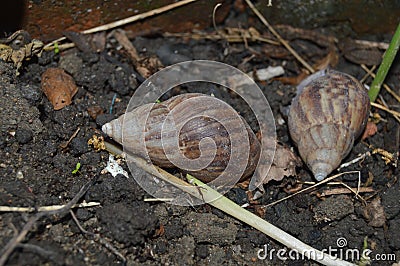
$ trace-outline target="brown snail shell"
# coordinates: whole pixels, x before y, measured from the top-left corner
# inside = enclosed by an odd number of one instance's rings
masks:
[[[174,110],[182,101],[195,97],[209,97],[211,105],[206,108],[221,108],[213,106],[211,100],[216,98],[207,95],[196,93],[188,93],[173,97],[164,102],[153,104],[147,104],[140,106],[133,110],[102,126],[102,131],[112,138],[116,141],[124,145],[124,150],[140,156],[144,158],[148,155],[154,164],[161,167],[170,168],[176,167],[176,165],[170,161],[165,152],[173,143],[169,142],[168,137],[162,144],[161,137],[161,128],[168,114]],[[193,115],[193,119],[189,120],[179,131],[179,147],[181,154],[190,159],[196,159],[201,153],[211,149],[215,152],[215,156],[211,163],[202,169],[194,171],[182,171],[192,174],[204,182],[210,182],[219,176],[225,169],[230,159],[231,145],[230,139],[223,125],[225,123],[230,123],[229,112],[226,113],[226,118],[221,123],[208,117],[198,116],[199,114],[194,106],[183,111],[182,117],[189,118]],[[247,165],[241,177],[242,180],[249,176],[256,168],[260,154],[260,144],[252,130],[243,118],[241,118],[245,127],[244,134],[247,134],[249,146],[241,148],[250,150],[248,158],[243,158],[243,161],[247,161]],[[211,138],[216,145],[203,145],[203,149],[200,148],[200,141],[205,138]],[[144,139],[146,151],[143,149],[139,139]],[[124,121],[126,123],[123,128],[129,128],[130,131],[122,130]],[[220,114],[224,115],[224,110],[217,110]],[[234,134],[243,134],[243,132],[234,132]],[[146,123],[146,116],[147,112],[149,115]],[[179,113],[176,119],[180,120]],[[123,139],[122,134],[124,134],[124,143],[122,143]]]
[[[300,155],[318,181],[322,180],[340,165],[342,159],[348,155],[355,141],[364,130],[369,115],[370,103],[367,91],[359,81],[353,77],[347,74],[332,70],[324,70],[312,75],[303,83],[299,86],[300,90],[297,95],[293,100],[289,111],[288,124],[291,137],[297,145]]]

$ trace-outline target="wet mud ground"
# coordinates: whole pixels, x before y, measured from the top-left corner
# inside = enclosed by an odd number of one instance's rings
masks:
[[[126,258],[128,265],[281,265],[311,265],[308,260],[279,260],[276,255],[271,259],[259,260],[256,253],[265,246],[277,250],[285,247],[258,231],[208,205],[189,207],[176,206],[161,202],[147,202],[143,200],[151,197],[137,185],[134,179],[101,173],[109,158],[106,151],[97,152],[86,143],[94,135],[101,136],[101,125],[124,113],[129,100],[135,89],[143,80],[135,70],[127,56],[112,37],[108,37],[105,52],[83,52],[75,48],[60,53],[44,52],[40,58],[25,62],[17,78],[13,64],[0,62],[0,135],[0,206],[38,207],[67,203],[89,179],[98,178],[80,201],[99,202],[100,206],[73,209],[81,226],[89,232],[95,233]],[[399,170],[376,154],[344,169],[361,171],[361,185],[369,182],[374,192],[361,194],[367,204],[379,198],[384,211],[383,223],[374,227],[365,214],[365,203],[351,194],[323,196],[322,192],[339,186],[324,185],[314,190],[300,194],[258,213],[265,219],[308,244],[319,249],[338,248],[337,238],[346,238],[347,244],[343,250],[355,248],[362,251],[365,239],[373,254],[395,254],[396,259],[377,261],[372,265],[389,265],[400,260],[400,219]],[[82,233],[70,214],[60,217],[56,215],[40,219],[27,235],[23,246],[17,247],[8,260],[7,265],[108,265],[121,263],[121,259],[108,249],[95,237]],[[293,58],[286,60],[270,58],[262,54],[263,43],[251,43],[248,49],[244,43],[229,44],[225,41],[197,40],[164,37],[155,35],[138,37],[131,41],[142,56],[157,55],[165,66],[185,60],[202,59],[221,61],[247,72],[272,65],[285,65],[285,76],[296,76],[300,74],[300,66]],[[79,88],[71,105],[56,111],[40,89],[41,75],[49,67],[61,67],[71,74]],[[285,111],[296,92],[295,87],[276,80],[258,83],[271,105],[276,120],[278,142],[290,147],[294,147],[288,133]],[[357,143],[345,161],[349,161],[370,150],[369,145],[394,153],[398,151],[399,124],[388,114],[373,108],[373,113],[377,113],[382,117],[375,135]],[[297,181],[314,181],[305,164],[296,168],[296,175],[265,185],[265,194],[255,202],[250,203],[248,209],[254,211],[258,207],[275,201],[292,193]],[[0,216],[0,247],[4,246],[15,233],[19,231],[33,214],[24,212],[3,212]],[[240,109],[234,98],[229,99],[229,94],[213,86],[196,87],[182,86],[176,93],[197,91],[215,95],[229,101],[233,107]],[[336,68],[360,79],[365,75],[358,65],[350,63],[341,54]],[[245,190],[236,186],[226,195],[239,204],[249,203]],[[398,92],[400,81],[400,65],[396,62],[386,81]],[[338,178],[351,187],[357,187],[358,179],[356,175],[344,175]],[[390,35],[367,36],[374,41],[390,41]],[[397,103],[383,90],[381,94],[390,105]],[[79,131],[66,148],[59,147],[70,138],[79,127]],[[88,110],[94,107],[102,112],[93,118]],[[77,173],[71,174],[78,162],[82,165]],[[308,44],[299,40],[298,47]],[[112,105],[114,94],[117,99]]]

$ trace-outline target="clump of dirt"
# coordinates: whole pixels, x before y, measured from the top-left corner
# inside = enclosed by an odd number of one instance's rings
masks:
[[[102,173],[110,155],[104,151],[97,152],[86,142],[94,135],[101,135],[100,129],[103,124],[123,114],[134,91],[143,79],[113,37],[108,37],[105,50],[101,52],[84,52],[74,48],[58,53],[44,52],[41,58],[25,62],[17,78],[13,64],[0,61],[0,159],[0,205],[32,207],[66,204],[90,178],[98,178],[82,199],[88,202],[98,202],[98,206],[73,210],[81,227],[97,236],[84,234],[69,214],[60,219],[53,216],[38,221],[21,246],[14,251],[8,261],[9,265],[56,264],[113,264],[122,260],[116,251],[127,259],[129,265],[192,264],[264,264],[257,254],[265,245],[276,250],[284,247],[256,230],[207,205],[192,207],[181,207],[162,202],[148,202],[143,200],[151,197],[137,185],[134,179]],[[387,219],[383,226],[373,228],[364,216],[364,202],[353,194],[324,196],[320,194],[342,185],[326,186],[304,193],[258,212],[265,219],[316,248],[338,247],[337,238],[345,238],[347,245],[339,248],[355,248],[362,251],[365,237],[374,254],[394,254],[400,257],[400,244],[398,236],[400,213],[398,169],[382,160],[380,155],[371,155],[345,169],[361,171],[361,183],[373,187],[373,193],[360,194],[367,202],[379,196]],[[206,40],[196,40],[153,36],[136,38],[131,41],[142,57],[157,56],[165,66],[186,60],[203,59],[220,61],[236,66],[246,72],[272,65],[285,65],[287,77],[299,75],[302,67],[292,58],[274,58],[263,55],[264,44],[260,42],[248,44]],[[265,205],[286,196],[313,179],[306,166],[296,167],[296,175],[287,177],[281,182],[271,182],[264,186],[265,192],[261,198],[250,202],[242,188],[235,188],[226,195],[240,204],[248,203],[249,210],[258,210]],[[275,117],[278,141],[289,147],[294,147],[287,130],[286,111],[297,90],[293,86],[276,80],[257,82],[269,101]],[[56,111],[40,90],[41,76],[48,68],[60,67],[72,76],[79,89],[69,106]],[[382,119],[374,136],[356,144],[346,161],[356,158],[359,154],[379,148],[392,152],[398,152],[398,123],[387,113],[373,109]],[[14,227],[19,232],[32,214],[15,212],[3,212],[0,217],[0,244],[4,247],[14,234]],[[336,68],[361,79],[364,74],[360,67],[340,57]],[[196,91],[227,99],[231,96],[228,91],[219,91],[217,86],[204,86]],[[358,176],[347,174],[338,178],[354,189],[359,185]],[[390,84],[399,84],[400,70],[394,66],[388,78]],[[190,92],[197,89],[187,84],[173,93]],[[282,263],[276,255],[267,259],[273,264]],[[382,90],[382,95],[389,103],[393,103],[391,96]],[[240,110],[239,102],[231,97],[230,103]],[[298,47],[307,47],[308,42],[298,41]],[[77,163],[81,165],[74,175]],[[311,49],[321,49],[310,44]],[[248,123],[254,127],[254,120]]]

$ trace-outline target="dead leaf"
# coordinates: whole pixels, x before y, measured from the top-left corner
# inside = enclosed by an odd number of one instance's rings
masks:
[[[8,62],[13,62],[16,69],[16,75],[19,76],[19,69],[21,68],[23,61],[30,60],[34,56],[40,57],[44,46],[43,42],[35,39],[31,40],[29,33],[23,30],[19,30],[7,38],[0,40],[0,57],[3,61]],[[16,45],[16,43],[20,43],[22,45]],[[18,42],[13,42],[18,39]]]
[[[48,68],[42,75],[41,80],[41,88],[53,106],[54,110],[59,110],[66,106],[71,104],[72,97],[77,93],[78,89],[75,83],[73,78],[62,69],[58,68]]]
[[[163,224],[160,224],[160,227],[157,229],[156,230],[154,236],[156,237],[160,237],[164,235],[165,233],[165,228]]]
[[[278,144],[277,145],[272,165],[266,177],[263,182],[265,184],[272,180],[280,181],[286,176],[292,176],[296,174],[295,167],[301,163],[300,159],[288,148],[282,145]]]
[[[377,130],[378,130],[376,124],[372,122],[368,122],[366,126],[365,130],[361,138],[363,140],[364,140],[376,134]]]
[[[382,227],[386,222],[386,215],[384,209],[384,208],[381,203],[381,199],[378,197],[368,204],[364,209],[363,213],[365,218],[370,222],[367,224],[373,227]]]
[[[116,39],[124,48],[127,52],[134,64],[137,71],[142,77],[147,78],[158,71],[164,67],[161,62],[156,56],[144,57],[145,58],[140,57],[136,49],[130,41],[127,36],[125,31],[118,29],[113,32],[113,35]]]

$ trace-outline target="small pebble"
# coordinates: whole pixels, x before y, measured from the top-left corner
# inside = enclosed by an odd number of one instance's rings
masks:
[[[42,92],[41,92],[39,87],[35,85],[27,84],[20,86],[20,90],[23,97],[33,104],[38,103],[42,98]]]
[[[208,254],[209,254],[208,251],[208,247],[205,245],[197,245],[197,248],[196,246],[195,252],[196,256],[200,258],[200,259],[204,259],[207,258]]]
[[[86,221],[92,217],[93,215],[86,209],[81,208],[77,210],[76,213],[77,218],[81,221]]]
[[[160,242],[157,242],[155,246],[155,250],[156,254],[165,254],[167,252],[168,248],[166,243],[162,241],[158,241]]]
[[[19,170],[16,174],[16,178],[19,179],[23,179],[24,177],[22,172],[20,171]]]
[[[27,129],[18,129],[16,132],[15,137],[19,144],[25,144],[29,142],[33,139],[33,132],[31,130]]]

